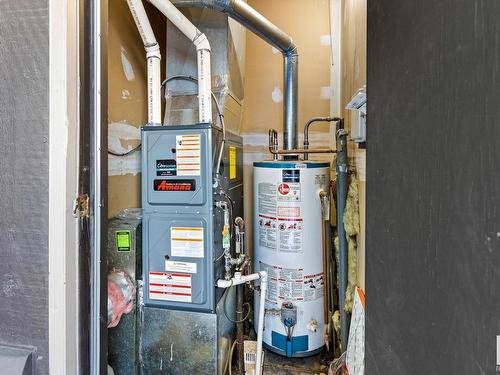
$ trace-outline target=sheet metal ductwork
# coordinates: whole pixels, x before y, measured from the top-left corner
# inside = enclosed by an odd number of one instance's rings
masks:
[[[284,61],[284,150],[297,149],[298,143],[297,109],[298,107],[298,55],[297,48],[291,37],[276,26],[270,21],[242,0],[172,0],[173,4],[178,7],[185,7],[208,8],[222,12],[237,21],[283,53]]]

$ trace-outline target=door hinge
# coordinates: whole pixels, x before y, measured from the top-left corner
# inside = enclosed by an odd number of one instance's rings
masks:
[[[89,207],[89,196],[86,194],[80,194],[75,200],[74,212],[73,213],[75,218],[81,218],[79,219],[89,218],[90,214]]]

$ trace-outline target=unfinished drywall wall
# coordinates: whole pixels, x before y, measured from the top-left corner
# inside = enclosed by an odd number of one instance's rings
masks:
[[[330,45],[329,4],[328,0],[248,0],[249,4],[290,35],[298,46],[299,58],[299,100],[298,115],[299,131],[301,135],[305,122],[313,116],[329,116],[331,91],[330,84]],[[283,58],[280,52],[252,33],[248,31],[246,48],[245,93],[242,130],[244,142],[245,202],[246,221],[251,232],[252,216],[252,165],[253,161],[269,160],[268,143],[268,129],[273,128],[279,131],[281,148],[283,123]],[[312,146],[329,146],[329,125],[315,125],[310,137]],[[302,143],[302,134],[298,142]],[[310,159],[318,159],[315,155]],[[332,160],[327,155],[326,160]]]
[[[345,108],[357,90],[366,85],[366,56],[367,24],[367,0],[344,0],[342,3],[341,53],[342,63],[341,73],[342,77],[341,88],[341,108]],[[366,163],[366,154],[364,149],[360,149],[356,145],[352,144],[349,150],[351,165],[356,166],[356,171],[359,183],[360,232],[358,236],[358,285],[365,290],[365,243],[366,179],[365,175]],[[346,128],[350,129],[352,112],[344,109],[343,113]]]
[[[115,153],[123,153],[138,145],[140,141],[140,127],[147,123],[147,93],[146,60],[143,44],[126,2],[122,0],[109,0],[108,69],[108,148]],[[114,216],[119,209],[129,207],[141,207],[140,174],[140,152],[134,152],[126,156],[119,156],[109,155],[108,166],[109,179],[108,196],[109,205],[108,212],[109,217]],[[162,16],[148,4],[145,5],[158,42],[162,50],[162,73],[164,70],[165,23]]]
[[[0,0],[0,113],[0,317],[0,343],[5,344],[34,346],[38,350],[37,374],[43,375],[48,374],[49,354],[48,323],[48,267],[49,139],[49,14],[48,0]]]

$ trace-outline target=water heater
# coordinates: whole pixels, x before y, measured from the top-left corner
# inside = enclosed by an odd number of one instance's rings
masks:
[[[324,288],[326,275],[323,274],[322,211],[320,192],[329,193],[329,163],[324,163],[301,161],[268,161],[254,163],[254,257],[256,270],[267,270],[269,278],[265,309],[263,344],[270,350],[289,357],[298,357],[312,355],[320,351],[324,344]],[[258,311],[259,298],[255,298],[255,311]]]

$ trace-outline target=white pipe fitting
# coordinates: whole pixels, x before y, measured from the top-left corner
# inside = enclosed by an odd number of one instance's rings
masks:
[[[257,341],[256,364],[255,375],[262,375],[262,370],[263,336],[265,306],[265,301],[267,290],[267,286],[268,276],[266,271],[260,271],[260,272],[248,275],[241,275],[241,272],[236,272],[233,278],[229,280],[218,280],[216,285],[220,288],[227,288],[255,280],[260,279],[260,300],[258,318],[259,324],[257,330]]]
[[[205,35],[196,28],[169,0],[147,0],[152,4],[166,16],[187,38],[193,42],[197,50],[198,78],[199,123],[212,123],[212,117],[211,84],[211,63],[210,55],[211,51],[209,42]]]
[[[142,39],[146,52],[147,61],[148,109],[148,124],[153,125],[157,125],[161,124],[161,70],[160,63],[161,59],[160,48],[157,42],[153,31],[145,10],[142,0],[127,0],[128,5]]]

